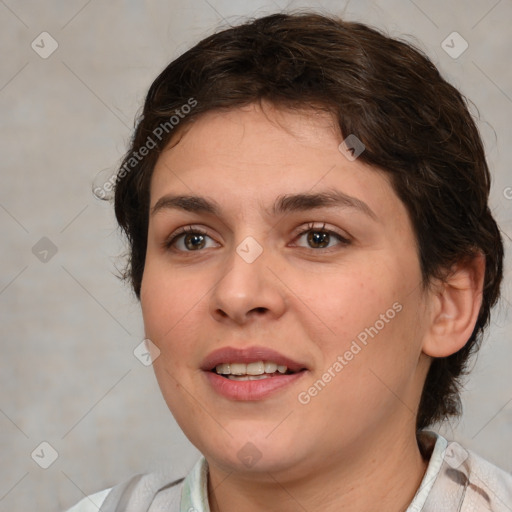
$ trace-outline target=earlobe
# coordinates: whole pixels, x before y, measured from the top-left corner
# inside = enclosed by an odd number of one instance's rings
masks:
[[[466,261],[462,261],[454,265],[446,279],[438,284],[435,290],[431,292],[431,313],[430,324],[425,335],[422,348],[424,353],[432,357],[446,357],[460,350],[470,338],[475,326],[482,302],[482,295],[485,272],[485,257],[481,252]]]

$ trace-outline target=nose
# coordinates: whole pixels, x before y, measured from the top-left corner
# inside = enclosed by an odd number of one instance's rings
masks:
[[[252,262],[247,261],[234,250],[232,254],[228,257],[222,270],[222,276],[214,287],[210,299],[210,313],[217,321],[227,323],[245,324],[259,317],[266,316],[273,319],[280,317],[285,311],[286,304],[283,286],[277,277],[278,273],[272,266],[271,258],[266,250]]]

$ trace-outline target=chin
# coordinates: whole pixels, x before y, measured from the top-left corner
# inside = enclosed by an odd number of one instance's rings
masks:
[[[255,431],[253,437],[247,428],[245,434],[239,436],[235,435],[224,440],[225,444],[212,442],[211,437],[199,448],[205,457],[227,472],[245,473],[252,474],[286,471],[297,466],[301,459],[295,450],[286,443],[282,443],[283,435],[277,436],[274,440],[271,436],[266,439],[261,430]],[[289,435],[284,439],[290,439]]]
[[[259,474],[268,476],[268,473],[277,473],[289,471],[292,468],[296,468],[296,464],[294,460],[288,459],[278,454],[266,455],[252,445],[247,445],[236,453],[228,454],[213,453],[210,455],[206,455],[206,458],[213,462],[219,467],[226,472],[235,472],[239,474],[255,475]]]

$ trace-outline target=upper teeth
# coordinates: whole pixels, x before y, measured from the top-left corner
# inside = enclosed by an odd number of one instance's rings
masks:
[[[217,365],[215,369],[218,374],[231,375],[261,375],[265,373],[273,373],[277,371],[283,374],[287,372],[287,366],[283,365],[279,365],[273,362],[268,362],[258,361],[247,364],[243,363],[224,363]]]

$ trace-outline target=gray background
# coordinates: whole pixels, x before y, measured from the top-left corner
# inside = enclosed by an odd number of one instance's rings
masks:
[[[393,36],[412,35],[445,75],[477,105],[481,116],[480,126],[494,176],[491,206],[505,233],[512,234],[512,154],[510,123],[512,112],[511,32],[512,0],[430,1],[415,0],[310,2],[209,0],[177,1],[26,1],[0,0],[0,40],[2,56],[0,75],[0,135],[2,259],[0,270],[0,303],[2,334],[0,402],[0,510],[63,510],[89,493],[108,487],[135,473],[154,469],[167,462],[179,476],[185,474],[199,455],[176,426],[161,396],[151,368],[140,363],[132,352],[144,337],[139,307],[129,290],[114,277],[115,266],[122,264],[123,245],[109,204],[92,197],[91,185],[113,172],[126,147],[135,115],[152,80],[169,61],[216,28],[255,15],[310,6],[384,28]],[[489,334],[464,392],[464,416],[460,422],[441,428],[446,435],[506,469],[512,470],[512,434],[511,320],[512,278],[508,256],[502,303],[496,311]],[[457,60],[447,55],[440,43],[455,30],[470,44]],[[45,30],[58,42],[58,49],[45,60],[31,48],[32,40],[42,46],[40,34]],[[47,470],[35,463],[49,463],[52,449],[37,447],[46,440],[59,455]],[[58,252],[40,253],[50,245],[43,237],[50,239]],[[44,40],[45,52],[51,42]]]

